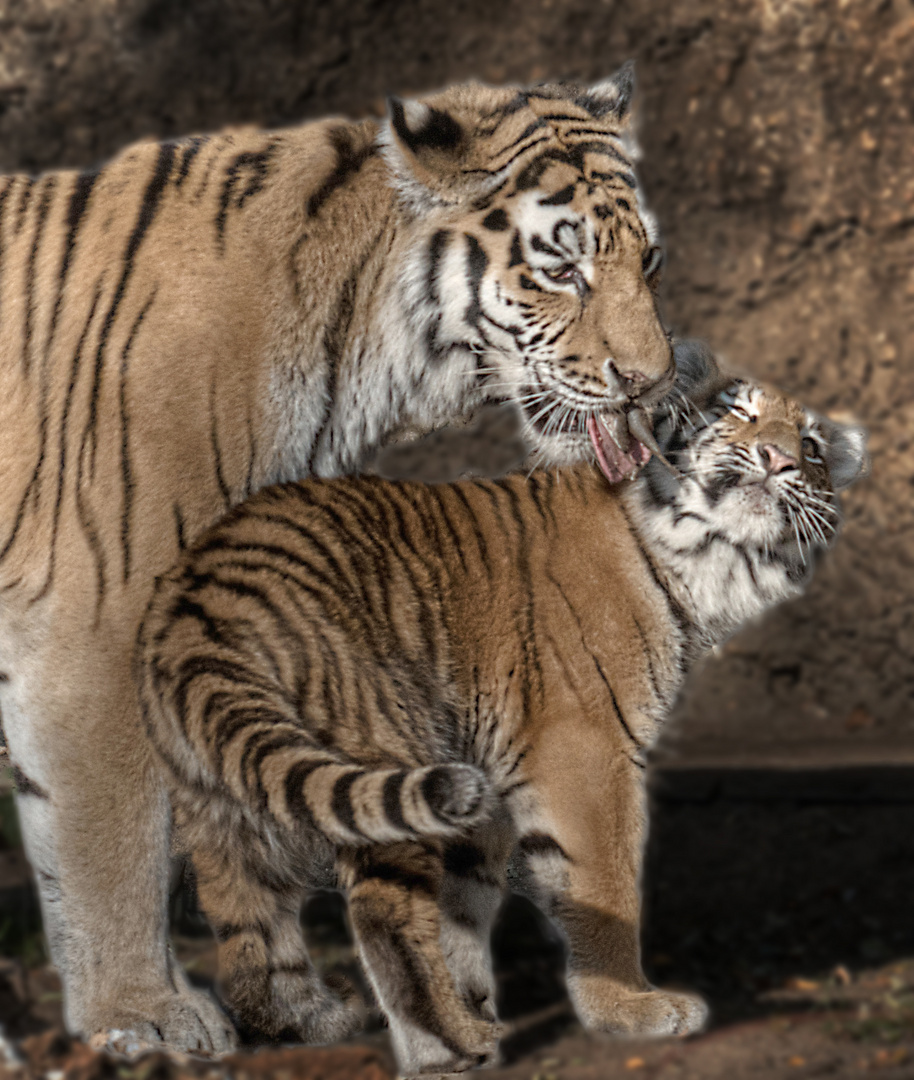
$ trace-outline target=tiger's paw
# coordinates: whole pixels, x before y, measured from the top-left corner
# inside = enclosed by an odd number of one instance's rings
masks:
[[[237,1038],[231,1022],[206,993],[183,989],[182,992],[156,996],[149,1001],[119,1005],[104,1022],[91,1024],[93,1032],[87,1043],[93,1048],[132,1058],[154,1049],[165,1047],[185,1053],[209,1056],[231,1051],[237,1044]]]
[[[237,974],[223,984],[222,990],[237,1027],[245,1038],[252,1041],[289,1042],[317,1045],[341,1041],[360,1031],[364,1024],[363,1014],[348,1001],[341,1000],[324,985],[310,966],[304,966],[300,969],[266,971],[261,969]]]
[[[685,1036],[700,1031],[707,1021],[709,1012],[707,1004],[698,995],[660,990],[630,991],[613,984],[587,985],[590,980],[577,980],[574,990],[575,1005],[579,1016],[586,1027],[615,1034],[631,1036]]]

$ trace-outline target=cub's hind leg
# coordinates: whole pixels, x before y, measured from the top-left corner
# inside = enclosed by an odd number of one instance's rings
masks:
[[[255,846],[236,836],[234,843],[197,845],[193,853],[199,901],[212,926],[218,942],[220,992],[242,1036],[254,1040],[316,1044],[334,1042],[350,1036],[362,1026],[361,1014],[333,994],[322,982],[310,961],[301,931],[299,915],[303,890],[299,884],[271,877],[267,866],[256,863]]]
[[[403,1075],[460,1071],[493,1061],[499,1032],[497,1026],[469,1007],[455,984],[442,949],[442,920],[440,906],[445,875],[442,849],[434,844],[404,843],[345,850],[339,857],[340,876],[348,894],[349,912],[359,954],[373,988],[389,1022],[393,1046]]]
[[[444,874],[441,887],[441,947],[458,992],[469,1009],[485,1020],[495,1021],[495,991],[490,944],[492,928],[506,889],[506,866],[515,837],[509,814],[502,808],[493,819],[461,840],[449,842],[445,847],[443,858]]]

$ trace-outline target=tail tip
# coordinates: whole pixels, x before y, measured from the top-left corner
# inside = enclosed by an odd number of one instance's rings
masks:
[[[491,787],[485,773],[475,766],[466,764],[447,764],[434,766],[430,769],[423,782],[423,794],[430,808],[438,819],[456,824],[470,824],[486,815],[491,801]]]

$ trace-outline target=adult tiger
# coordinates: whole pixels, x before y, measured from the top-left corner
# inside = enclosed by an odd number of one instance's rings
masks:
[[[200,897],[220,940],[220,975],[226,999],[241,1022],[275,1038],[316,1011],[315,979],[297,923],[298,899],[306,884],[345,888],[361,960],[386,1013],[402,1073],[451,1072],[492,1060],[498,1035],[487,943],[512,850],[519,879],[563,929],[569,948],[568,986],[580,1017],[590,1027],[638,1036],[694,1032],[707,1015],[700,998],[652,988],[640,968],[638,885],[646,823],[644,755],[660,730],[687,671],[706,650],[773,605],[801,592],[840,525],[839,494],[867,467],[862,429],[820,418],[778,390],[727,376],[697,342],[677,345],[679,395],[655,414],[655,436],[683,474],[677,479],[653,459],[634,483],[610,488],[593,465],[430,487],[364,478],[307,481],[262,491],[207,532],[159,583],[141,632],[142,697],[153,739],[172,782],[180,835],[193,838],[202,880]]]
[[[19,806],[27,850],[36,873],[51,955],[63,978],[67,1027],[82,1034],[121,1031],[114,1044],[161,1040],[182,1048],[222,1049],[232,1036],[212,1002],[187,987],[167,948],[166,903],[169,814],[165,792],[141,729],[128,657],[155,578],[206,525],[258,487],[284,479],[349,471],[402,424],[430,428],[493,396],[512,398],[526,414],[531,438],[553,463],[585,457],[598,446],[609,474],[624,474],[644,452],[636,441],[608,438],[628,405],[663,390],[673,366],[651,289],[659,259],[654,227],[639,202],[630,132],[631,72],[588,88],[553,85],[530,90],[460,86],[424,101],[393,101],[385,123],[328,120],[268,135],[255,130],[133,146],[98,172],[8,177],[0,183],[0,639],[0,707],[19,781]],[[343,1020],[311,1033],[316,1039],[341,1035]]]

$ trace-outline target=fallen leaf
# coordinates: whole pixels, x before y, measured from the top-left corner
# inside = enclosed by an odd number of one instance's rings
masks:
[[[875,717],[871,714],[862,706],[856,706],[845,719],[844,726],[847,731],[857,731],[872,728],[876,723]]]
[[[644,1059],[639,1057],[630,1057],[625,1062],[625,1068],[629,1070],[636,1070],[644,1068],[646,1063]]]

